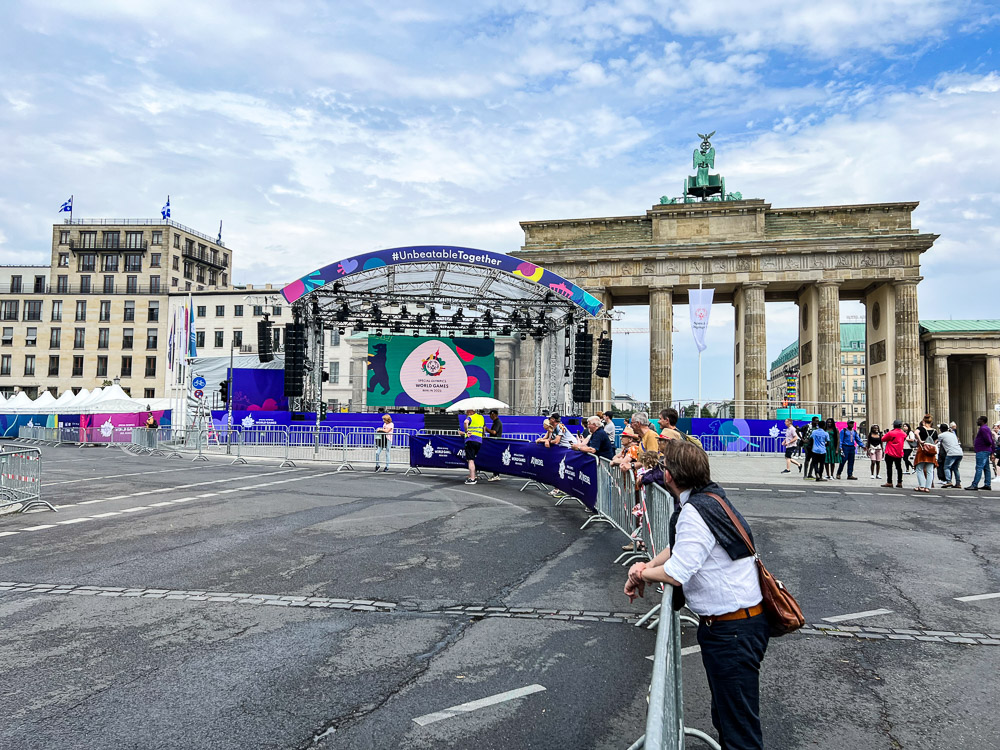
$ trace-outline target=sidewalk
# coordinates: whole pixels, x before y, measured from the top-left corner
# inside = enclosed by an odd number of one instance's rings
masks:
[[[871,489],[879,486],[885,482],[885,470],[884,461],[880,468],[880,480],[872,479],[870,473],[870,463],[867,459],[855,462],[855,475],[858,481],[847,481],[845,467],[843,479],[820,483],[803,479],[803,475],[793,464],[791,474],[781,474],[785,466],[784,456],[768,456],[744,454],[709,454],[712,478],[724,486],[742,483],[751,485],[760,484],[772,486],[825,486],[829,488],[854,489],[860,488]],[[911,488],[916,486],[916,477],[912,474],[903,476],[903,488]],[[940,487],[940,481],[935,484]]]

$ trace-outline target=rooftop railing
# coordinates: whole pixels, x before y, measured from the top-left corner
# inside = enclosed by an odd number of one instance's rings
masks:
[[[169,219],[145,219],[101,218],[95,219],[86,218],[82,219],[64,219],[64,224],[77,225],[116,226],[171,226],[213,243],[221,247],[225,247],[225,243],[220,241],[194,229]]]

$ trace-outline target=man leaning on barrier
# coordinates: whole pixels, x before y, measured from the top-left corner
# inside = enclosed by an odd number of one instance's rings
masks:
[[[612,459],[615,454],[613,444],[607,433],[603,428],[603,424],[600,417],[595,415],[588,418],[587,423],[587,427],[590,433],[590,440],[585,443],[583,441],[579,441],[571,446],[571,449],[583,452],[596,454],[597,456],[608,459]]]
[[[708,455],[696,445],[672,439],[664,445],[661,483],[675,500],[669,526],[670,546],[647,563],[637,563],[630,568],[625,591],[630,597],[640,594],[647,581],[674,585],[673,599],[675,610],[685,604],[701,618],[697,636],[712,696],[712,719],[720,737],[722,747],[731,750],[763,749],[759,709],[759,668],[769,640],[769,625],[763,612],[761,591],[755,560],[722,506],[709,493],[716,495],[729,505],[753,540],[749,524],[729,502],[722,487],[711,481]]]

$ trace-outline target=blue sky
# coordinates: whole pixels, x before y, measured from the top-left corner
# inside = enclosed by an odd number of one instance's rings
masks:
[[[637,214],[679,188],[697,133],[716,129],[717,167],[733,190],[783,206],[919,199],[915,225],[943,236],[924,258],[921,317],[997,317],[994,292],[1000,285],[996,239],[1000,225],[1000,60],[1000,14],[995,3],[927,0],[732,1],[586,2],[579,0],[468,2],[164,2],[35,0],[6,3],[0,48],[0,263],[48,262],[49,227],[61,202],[73,193],[79,217],[151,217],[170,193],[175,220],[213,234],[222,218],[226,243],[236,250],[236,282],[283,282],[348,253],[398,245],[445,243],[512,252],[523,242],[518,220]],[[705,397],[732,395],[732,310],[716,305],[705,364]],[[642,397],[648,390],[643,335],[617,343],[613,384]],[[674,397],[694,397],[697,385],[686,308],[675,308]],[[768,304],[768,345],[771,358],[795,337],[793,305]],[[620,325],[645,326],[645,309],[633,308]],[[842,315],[860,312],[845,303]]]

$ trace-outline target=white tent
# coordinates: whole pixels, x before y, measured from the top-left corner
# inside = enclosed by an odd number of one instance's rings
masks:
[[[33,402],[24,391],[19,391],[3,406],[4,410],[9,413],[14,412],[29,412]]]
[[[99,399],[103,390],[99,387],[88,393],[85,389],[78,393],[76,398],[71,405],[74,413],[84,413],[82,410],[89,404]]]
[[[50,392],[46,390],[39,395],[38,398],[33,401],[31,409],[33,411],[40,414],[49,414],[53,413],[52,408],[56,401],[55,397]]]
[[[66,390],[56,399],[51,408],[51,413],[58,414],[72,414],[72,403],[78,397],[70,390]]]
[[[90,400],[81,407],[81,413],[94,414],[112,414],[135,413],[146,411],[146,403],[130,398],[117,384],[104,388],[97,399]]]
[[[162,411],[175,409],[177,405],[177,400],[169,398],[157,398],[143,401],[145,405],[149,407],[148,411]]]

